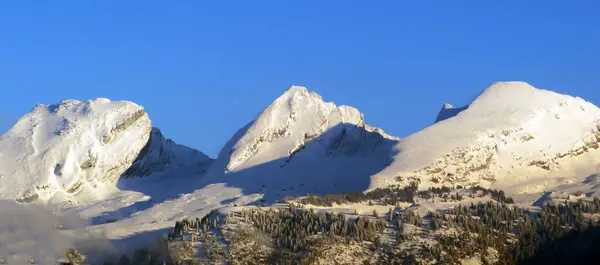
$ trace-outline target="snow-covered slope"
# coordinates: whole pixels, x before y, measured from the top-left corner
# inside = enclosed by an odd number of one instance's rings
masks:
[[[317,193],[338,190],[359,190],[368,187],[369,176],[376,173],[385,167],[389,161],[388,156],[391,147],[397,138],[385,134],[382,130],[368,126],[364,121],[364,115],[354,108],[346,106],[337,106],[331,102],[324,102],[319,95],[303,87],[293,86],[278,98],[252,121],[237,132],[222,150],[213,165],[210,175],[214,178],[229,181],[231,186],[239,186],[249,190],[260,190],[261,184],[275,186],[280,190],[296,190],[295,194],[310,192]]]
[[[396,183],[397,177],[404,181],[419,180],[426,185],[439,183],[460,184],[477,183],[490,184],[519,192],[531,192],[541,190],[565,178],[546,178],[562,174],[574,174],[580,165],[592,168],[600,161],[598,146],[600,139],[600,109],[582,99],[535,88],[524,82],[503,82],[494,84],[488,88],[467,108],[458,115],[439,122],[400,141],[394,149],[397,153],[392,164],[382,172],[373,178],[372,187],[381,186]]]
[[[88,101],[67,100],[55,105],[38,105],[29,113],[23,117],[5,134],[0,139],[0,198],[29,202],[36,201],[45,202],[52,201],[59,202],[74,199],[78,201],[93,200],[103,197],[113,190],[122,174],[136,161],[137,170],[131,170],[129,175],[147,175],[153,171],[163,171],[169,163],[210,163],[203,154],[186,149],[164,140],[159,131],[155,130],[150,141],[152,127],[150,119],[142,107],[131,102],[123,101],[115,102],[102,98]],[[182,160],[172,161],[180,157],[186,157]]]

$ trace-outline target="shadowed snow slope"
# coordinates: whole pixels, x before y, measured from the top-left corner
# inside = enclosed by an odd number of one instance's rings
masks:
[[[231,185],[248,189],[252,186],[258,187],[262,184],[280,189],[296,189],[298,193],[307,192],[318,193],[343,189],[352,190],[360,190],[368,187],[369,178],[386,166],[389,161],[389,150],[398,139],[385,134],[381,129],[370,127],[364,123],[364,115],[354,108],[346,106],[337,106],[331,102],[324,102],[319,95],[303,87],[293,86],[278,98],[252,121],[237,132],[220,153],[209,173],[211,181],[226,181]]]
[[[444,105],[438,114],[434,123],[436,123],[449,118],[453,117],[457,115],[464,110],[468,108],[468,106],[457,108],[449,104],[444,104]]]
[[[173,151],[184,149],[168,142],[164,148],[161,144],[165,140],[159,132],[148,144],[152,128],[150,120],[142,107],[127,101],[112,102],[102,97],[89,101],[67,100],[55,105],[38,105],[29,113],[23,117],[5,134],[0,139],[0,197],[7,199],[13,199],[25,202],[62,202],[67,200],[82,201],[99,199],[114,189],[116,182],[127,169],[137,160],[139,171],[131,171],[131,173],[139,172],[146,176],[152,169],[161,170],[174,158]],[[157,160],[156,166],[148,166],[150,160]],[[205,161],[204,154],[194,154]],[[194,153],[186,150],[183,155]],[[148,154],[149,158],[143,158],[142,154]]]
[[[139,157],[127,171],[122,175],[126,177],[137,176],[148,176],[158,172],[162,172],[174,166],[178,167],[182,169],[191,171],[190,174],[199,174],[205,172],[212,162],[212,159],[207,156],[203,153],[197,150],[181,145],[177,144],[170,139],[166,139],[158,128],[152,128],[151,137],[147,144],[141,152]]]
[[[600,109],[582,99],[535,88],[524,82],[503,82],[494,84],[488,88],[467,108],[458,115],[441,121],[400,141],[395,148],[398,153],[390,167],[374,178],[372,187],[385,185],[395,182],[395,177],[400,176],[404,181],[419,180],[424,184],[439,183],[461,184],[476,183],[490,184],[494,180],[499,180],[495,184],[507,188],[513,188],[520,192],[535,191],[551,184],[551,178],[540,181],[540,177],[550,176],[556,172],[573,173],[578,160],[583,165],[594,167],[598,157],[598,143],[600,139]]]

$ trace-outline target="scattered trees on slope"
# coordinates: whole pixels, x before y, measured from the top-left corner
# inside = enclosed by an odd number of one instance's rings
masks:
[[[410,209],[395,212],[391,207],[387,214],[354,217],[326,212],[320,213],[291,205],[283,209],[246,208],[239,213],[240,220],[267,236],[268,246],[273,249],[265,256],[260,256],[260,263],[279,264],[309,264],[319,259],[326,244],[358,244],[364,251],[368,251],[376,264],[417,264],[431,262],[438,264],[459,264],[466,257],[479,257],[482,264],[516,265],[551,260],[547,257],[554,257],[558,260],[564,259],[568,252],[560,251],[562,247],[585,255],[586,246],[598,240],[583,233],[600,233],[597,217],[600,212],[600,200],[571,202],[545,205],[538,214],[507,204],[511,201],[503,192],[472,187],[473,196],[490,195],[498,201],[463,204],[447,210],[432,212],[423,217]],[[130,259],[124,257],[115,264],[126,265],[202,264],[198,258],[194,259],[191,243],[180,242],[175,245],[188,256],[172,255],[165,257],[148,250],[140,250]],[[207,233],[211,228],[220,227],[222,223],[214,221],[217,217],[195,220],[185,219],[176,223],[173,235],[194,228],[194,221],[200,234]],[[232,261],[231,253],[220,252],[215,258]],[[448,189],[436,188],[429,190],[432,194],[448,194]],[[435,240],[433,244],[425,244],[417,239],[427,237]],[[417,236],[405,233],[407,227],[418,232]],[[75,264],[78,256],[73,252],[68,252]],[[371,199],[388,197],[373,193]],[[382,238],[391,231],[391,240]],[[405,248],[406,244],[418,244],[411,248]],[[224,220],[223,224],[229,220],[229,215]]]

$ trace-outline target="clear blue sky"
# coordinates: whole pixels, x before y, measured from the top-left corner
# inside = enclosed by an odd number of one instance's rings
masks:
[[[600,1],[505,0],[439,1],[162,1],[23,1],[0,2],[0,111],[17,118],[39,103],[55,103],[63,99],[89,99],[103,96],[115,100],[131,100],[145,107],[155,125],[176,141],[199,149],[214,157],[231,135],[293,84],[305,86],[323,96],[325,100],[356,107],[365,113],[367,122],[397,136],[405,136],[431,124],[443,103],[466,104],[480,91],[495,81],[524,80],[535,86],[581,97],[600,105]]]

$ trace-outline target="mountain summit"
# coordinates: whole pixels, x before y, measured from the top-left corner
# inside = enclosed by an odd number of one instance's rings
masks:
[[[577,168],[577,161],[582,160],[582,165],[590,167],[594,166],[600,153],[598,146],[600,139],[600,109],[583,99],[560,94],[550,91],[536,88],[524,82],[499,82],[490,86],[464,110],[459,113],[401,140],[394,149],[398,151],[391,166],[381,173],[373,185],[379,186],[395,182],[396,176],[401,176],[405,180],[415,180],[427,185],[446,184],[474,184],[493,185],[518,192],[527,192],[540,191],[565,179],[560,177],[547,178],[555,174],[573,175]]]
[[[21,118],[7,133],[0,137],[0,194],[2,198],[25,202],[38,201],[46,202],[50,200],[62,201],[74,198],[85,200],[100,197],[115,184],[134,162],[139,161],[140,175],[149,175],[151,170],[160,171],[167,169],[166,163],[180,163],[175,161],[173,151],[179,150],[157,132],[151,135],[152,129],[151,121],[142,107],[134,103],[126,101],[113,102],[103,97],[87,101],[66,100],[54,105],[37,105],[32,111]],[[208,159],[202,154],[186,151],[185,155],[192,154],[201,163],[209,163]],[[131,175],[135,175],[135,171],[130,171]]]
[[[337,136],[337,146],[327,146],[329,153],[343,153],[349,155],[365,154],[380,141],[387,139],[395,139],[379,129],[368,126],[364,121],[364,115],[354,108],[347,106],[337,106],[332,102],[324,102],[321,96],[300,86],[292,86],[239,132],[229,141],[225,148],[226,152],[218,157],[227,156],[229,161],[226,167],[226,171],[244,168],[281,158],[289,158],[301,150],[310,141],[322,135],[329,130],[336,130],[329,134]],[[349,143],[359,140],[371,140],[373,146],[357,145],[340,145],[345,141]],[[373,139],[365,139],[365,132],[372,132],[379,135]],[[330,145],[333,139],[327,139]]]
[[[369,176],[381,170],[388,161],[390,147],[398,138],[387,135],[382,130],[365,124],[364,115],[356,109],[348,106],[337,106],[332,102],[324,102],[321,96],[300,86],[292,86],[287,90],[249,123],[237,132],[225,146],[217,158],[211,171],[213,175],[235,176],[246,180],[268,182],[286,189],[295,185],[301,185],[305,188],[297,190],[316,192],[338,190],[342,189],[359,190],[368,186]]]

